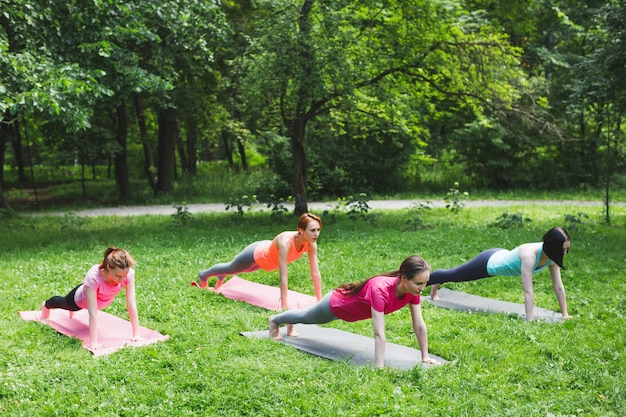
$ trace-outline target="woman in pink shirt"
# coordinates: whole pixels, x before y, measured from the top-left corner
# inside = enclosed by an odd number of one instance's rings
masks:
[[[47,320],[50,315],[50,309],[58,308],[69,310],[71,316],[75,310],[87,309],[89,314],[90,345],[93,350],[104,347],[98,343],[97,320],[97,311],[108,307],[122,288],[126,288],[126,304],[132,328],[132,341],[140,340],[140,336],[135,295],[134,270],[135,261],[127,251],[112,246],[106,249],[102,262],[91,267],[85,276],[83,282],[74,288],[65,296],[54,296],[42,303],[42,320]]]
[[[282,324],[292,325],[297,323],[310,324],[323,324],[337,319],[352,322],[371,318],[375,337],[375,366],[383,368],[386,343],[384,315],[398,310],[408,304],[411,312],[413,328],[421,351],[423,362],[437,365],[437,361],[429,357],[428,350],[427,329],[421,313],[420,294],[427,284],[430,274],[430,266],[420,256],[412,256],[405,259],[400,266],[399,270],[374,276],[356,283],[344,284],[329,293],[316,304],[304,309],[288,310],[269,318],[269,337],[280,341],[279,328]]]
[[[321,218],[308,212],[300,216],[297,225],[297,231],[286,231],[279,234],[272,240],[257,241],[249,245],[230,262],[217,264],[199,273],[199,282],[192,282],[193,287],[208,288],[207,282],[210,277],[217,276],[217,281],[213,290],[217,291],[222,287],[225,276],[245,272],[251,272],[261,269],[268,271],[278,270],[280,279],[281,299],[282,308],[288,308],[288,264],[300,258],[303,253],[307,252],[316,299],[321,300],[321,276],[318,265],[317,250],[317,243],[322,225]]]

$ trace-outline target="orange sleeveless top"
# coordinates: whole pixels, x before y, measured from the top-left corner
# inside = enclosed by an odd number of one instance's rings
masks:
[[[279,269],[279,251],[277,246],[272,241],[268,241],[265,243],[261,244],[256,247],[253,255],[256,263],[260,268],[266,271],[273,271]],[[304,252],[307,252],[309,247],[309,242],[305,242],[301,250],[297,251],[295,247],[295,238],[298,232],[294,232],[290,239],[290,246],[287,258],[287,262],[288,264],[300,258]]]

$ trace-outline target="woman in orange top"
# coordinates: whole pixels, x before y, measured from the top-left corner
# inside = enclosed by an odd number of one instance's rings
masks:
[[[319,301],[322,297],[321,276],[319,271],[317,255],[317,242],[322,226],[322,220],[317,216],[310,213],[305,213],[298,218],[297,231],[286,231],[279,234],[272,240],[257,241],[249,245],[230,262],[217,264],[199,273],[199,281],[191,284],[203,288],[208,288],[207,282],[210,277],[217,276],[216,286],[211,290],[218,291],[222,287],[225,276],[245,272],[251,272],[261,269],[268,271],[278,270],[280,278],[281,298],[282,308],[287,308],[288,282],[288,264],[300,258],[303,253],[307,252],[309,261],[312,280],[316,297]]]

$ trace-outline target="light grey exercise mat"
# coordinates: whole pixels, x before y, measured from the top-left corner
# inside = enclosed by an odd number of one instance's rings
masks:
[[[494,313],[515,314],[523,318],[525,317],[525,306],[521,304],[497,300],[469,294],[444,288],[439,288],[439,300],[433,300],[430,296],[422,298],[438,307],[447,308],[462,311],[467,311],[485,313]],[[558,322],[563,321],[562,314],[546,309],[541,308],[534,306],[534,320],[544,320],[550,322]]]
[[[332,360],[347,360],[356,365],[366,365],[374,363],[374,339],[353,333],[332,328],[328,328],[315,325],[298,324],[294,327],[300,336],[292,337],[286,336],[286,327],[281,327],[282,340],[275,342],[286,344],[308,353]],[[385,356],[385,367],[407,370],[419,365],[427,368],[434,365],[421,363],[421,351],[412,348],[387,342]],[[269,338],[269,330],[239,333],[244,337]],[[430,353],[430,357],[442,363],[447,363],[447,361]]]

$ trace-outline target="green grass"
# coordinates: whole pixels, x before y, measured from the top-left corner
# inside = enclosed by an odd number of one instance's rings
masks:
[[[562,324],[528,322],[508,316],[461,313],[424,304],[424,316],[429,329],[430,351],[455,363],[427,370],[382,370],[329,361],[268,340],[243,339],[237,332],[266,329],[268,311],[189,287],[198,271],[217,261],[227,260],[250,242],[294,228],[295,218],[288,216],[276,224],[267,213],[246,213],[242,222],[232,223],[229,213],[196,214],[188,224],[177,226],[171,216],[101,217],[78,221],[60,217],[17,217],[0,219],[0,292],[0,414],[11,416],[552,416],[626,416],[626,275],[624,271],[626,239],[626,208],[615,208],[613,226],[602,226],[599,207],[545,206],[520,206],[507,209],[533,219],[529,225],[503,230],[489,225],[504,211],[500,208],[466,208],[455,216],[443,208],[423,212],[423,229],[407,230],[406,224],[415,214],[406,210],[373,212],[354,222],[340,212],[326,218],[318,249],[324,289],[393,269],[408,255],[419,253],[436,268],[453,266],[492,246],[510,247],[539,239],[546,229],[564,223],[564,215],[585,212],[590,218],[570,229],[572,243],[563,274],[572,320]],[[99,261],[107,244],[127,248],[137,260],[137,298],[141,324],[171,336],[169,341],[145,347],[127,349],[95,359],[75,340],[60,335],[45,325],[20,320],[17,311],[36,309],[47,296],[64,294],[81,280],[88,267]],[[493,278],[447,287],[504,300],[523,302],[519,278]],[[417,348],[407,308],[386,317],[387,341]],[[536,305],[558,310],[548,271],[535,276]],[[308,294],[313,293],[305,259],[290,265],[290,288]],[[371,321],[353,323],[335,322],[328,325],[372,337]],[[254,272],[245,278],[277,287],[277,273]],[[127,318],[122,295],[106,311]]]

